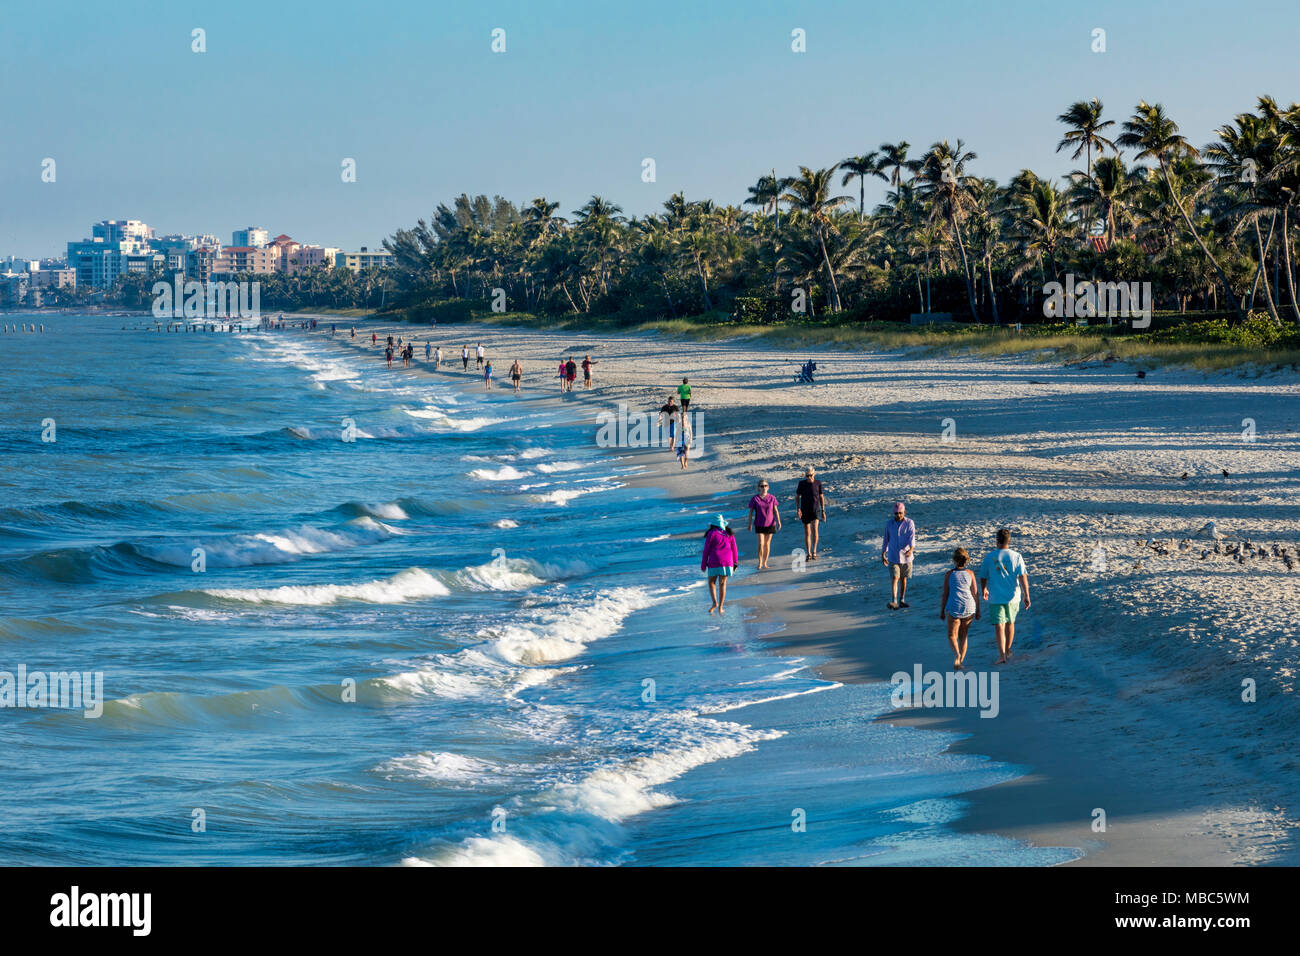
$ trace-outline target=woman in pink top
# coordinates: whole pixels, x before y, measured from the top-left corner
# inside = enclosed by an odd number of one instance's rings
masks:
[[[734,535],[724,517],[719,514],[705,533],[701,570],[707,573],[709,590],[712,601],[709,613],[717,612],[724,613],[727,579],[738,567],[738,549]]]
[[[757,484],[758,492],[749,503],[749,515],[746,529],[756,531],[758,538],[758,570],[767,569],[772,536],[781,526],[777,497],[768,493],[768,483],[761,479]]]

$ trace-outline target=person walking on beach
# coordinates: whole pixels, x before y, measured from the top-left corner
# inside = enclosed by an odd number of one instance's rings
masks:
[[[773,534],[781,528],[778,499],[769,493],[769,486],[767,480],[760,480],[757,484],[757,494],[752,497],[749,503],[749,515],[746,530],[753,530],[758,536],[758,559],[757,566],[758,570],[767,569],[772,538]]]
[[[567,390],[572,393],[576,380],[578,367],[571,355],[567,361],[565,367],[565,371],[567,382]]]
[[[468,367],[469,353],[468,345],[463,345],[462,352],[463,370],[467,371]]]
[[[988,602],[995,629],[995,638],[999,655],[997,664],[1006,664],[1012,654],[1015,620],[1023,600],[1023,610],[1031,607],[1027,571],[1022,555],[1010,548],[1011,532],[1004,527],[996,532],[997,549],[986,555],[980,568],[980,583],[983,599]]]
[[[485,359],[484,372],[484,379],[486,388],[491,389],[492,387],[492,365],[490,359]]]
[[[431,343],[428,341],[426,341],[425,348],[425,352],[426,362],[430,361],[431,353]]]
[[[567,392],[567,373],[565,360],[561,359],[559,363],[558,376],[560,384],[560,389],[562,393]]]
[[[590,388],[592,384],[592,366],[599,362],[591,360],[589,355],[586,355],[581,365],[584,376],[584,388]]]
[[[391,345],[386,347],[385,357],[386,355],[387,368],[392,369],[393,353],[393,349]]]
[[[819,522],[825,522],[825,503],[823,483],[815,477],[815,469],[810,466],[805,469],[805,477],[797,485],[795,498],[796,514],[804,526],[805,550],[808,560],[816,560],[819,541]]]
[[[476,367],[479,368],[483,367],[485,360],[485,349],[481,342],[477,344],[476,353]]]
[[[683,413],[688,409],[691,401],[691,388],[689,384],[688,379],[684,377],[681,385],[677,387],[677,392],[680,399]]]
[[[377,346],[377,333],[372,330],[372,346]]]
[[[350,338],[355,340],[356,336],[356,332],[355,327],[351,327],[350,332]]]
[[[962,670],[967,650],[968,633],[972,620],[980,618],[979,600],[974,572],[967,567],[969,556],[965,549],[957,547],[952,556],[954,567],[945,574],[941,601],[940,619],[947,621],[948,639],[955,655],[953,666],[955,670]]]
[[[890,571],[892,597],[888,606],[891,610],[904,609],[911,606],[905,601],[908,582],[911,576],[916,532],[914,522],[906,516],[904,502],[894,504],[893,518],[886,525],[882,542],[882,561]]]
[[[662,427],[665,415],[668,417],[668,447],[672,450],[676,447],[674,442],[678,409],[674,402],[674,397],[670,394],[668,401],[659,411],[657,422],[657,427]]]
[[[439,370],[442,356],[441,346],[435,348],[434,355],[434,364],[435,370]]]
[[[707,574],[709,592],[712,602],[709,612],[725,613],[724,609],[727,579],[738,569],[738,548],[733,532],[729,527],[725,517],[718,514],[704,535],[704,546],[701,561],[701,571]]]
[[[680,424],[676,454],[682,470],[687,470],[689,463],[689,451],[693,436],[688,419],[683,412]]]
[[[519,393],[522,374],[522,369],[521,364],[517,358],[513,363],[510,370],[510,375],[515,393]]]

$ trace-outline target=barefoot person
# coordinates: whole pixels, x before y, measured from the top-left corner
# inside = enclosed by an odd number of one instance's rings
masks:
[[[682,470],[688,469],[689,461],[689,452],[692,439],[692,435],[689,421],[683,410],[679,426],[676,454]]]
[[[888,607],[892,610],[910,607],[905,599],[908,582],[911,576],[915,537],[915,526],[912,520],[906,517],[904,504],[900,501],[894,505],[893,518],[886,525],[882,542],[882,561],[890,570],[892,597]]]
[[[983,597],[989,604],[999,656],[996,664],[1004,664],[1011,657],[1015,620],[1023,600],[1023,608],[1027,610],[1030,606],[1027,570],[1021,554],[1009,548],[1011,532],[1004,528],[998,530],[996,535],[997,549],[986,555],[981,565],[980,582]]]
[[[819,540],[819,521],[825,521],[825,502],[822,482],[815,477],[815,469],[810,466],[805,469],[805,478],[798,483],[795,499],[797,517],[804,525],[805,549],[808,561],[816,559]]]
[[[520,384],[522,376],[522,366],[517,358],[510,368],[510,375],[513,385],[513,389],[516,394],[520,391]]]
[[[668,431],[668,445],[669,449],[675,449],[675,439],[678,408],[674,402],[674,397],[670,394],[667,403],[659,411],[657,423],[661,429],[667,415]]]
[[[968,633],[972,620],[980,618],[979,600],[974,572],[967,567],[969,556],[965,549],[957,548],[952,555],[954,566],[945,575],[941,600],[940,619],[947,620],[949,641],[954,653],[953,669],[962,670],[967,650]]]
[[[781,526],[777,496],[770,495],[768,481],[760,480],[757,485],[758,493],[750,499],[747,529],[756,532],[758,539],[758,570],[767,569],[772,536]]]
[[[687,410],[690,404],[692,391],[687,377],[683,377],[681,385],[677,387],[677,392],[680,399],[683,412]]]
[[[492,389],[492,378],[493,368],[490,359],[485,359],[484,372],[484,381],[487,389]]]
[[[584,377],[584,388],[590,388],[592,384],[592,366],[599,363],[597,361],[591,360],[589,355],[586,355],[581,365]]]
[[[467,344],[462,346],[462,356],[463,370],[467,371],[469,358],[469,349]]]
[[[738,549],[734,535],[725,518],[719,513],[705,533],[701,570],[707,574],[709,592],[712,602],[709,612],[724,613],[727,578],[738,569]]]

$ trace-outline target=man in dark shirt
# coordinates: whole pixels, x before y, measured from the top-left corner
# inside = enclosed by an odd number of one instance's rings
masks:
[[[825,502],[822,482],[815,477],[815,469],[810,466],[806,469],[804,479],[799,482],[795,495],[796,512],[804,527],[806,555],[809,560],[816,559],[819,539],[819,521],[825,521]]]

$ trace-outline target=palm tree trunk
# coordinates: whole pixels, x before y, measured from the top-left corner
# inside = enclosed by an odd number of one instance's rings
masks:
[[[824,261],[830,281],[833,295],[832,300],[832,310],[838,312],[841,307],[837,282],[836,281],[834,271],[831,265],[820,227],[818,230],[818,238]]]
[[[930,252],[927,246],[926,253],[926,296],[925,311],[928,315],[932,310],[931,266],[930,263]]]
[[[1291,302],[1291,310],[1295,316],[1297,323],[1300,323],[1300,305],[1296,300],[1294,277],[1290,253],[1288,212],[1289,206],[1283,206],[1282,239],[1284,258],[1284,267],[1286,274]]]
[[[1258,268],[1256,274],[1255,281],[1252,285],[1252,306],[1255,287],[1263,277],[1265,298],[1269,313],[1275,323],[1279,325],[1283,323],[1277,311],[1270,289],[1265,270],[1265,261],[1266,257],[1265,246],[1259,229],[1258,220],[1253,221],[1255,236],[1257,241],[1258,261]],[[1269,237],[1270,245],[1272,236],[1272,226],[1271,224]]]
[[[998,309],[996,289],[994,285],[991,269],[991,256],[985,255],[985,269],[988,292],[988,296],[991,303],[993,321],[995,325],[1000,325],[1000,317]]]
[[[1244,321],[1246,317],[1231,288],[1225,273],[1200,236],[1174,187],[1163,155],[1160,156],[1160,164],[1167,188],[1194,239],[1214,269],[1223,287],[1234,312]],[[1300,310],[1297,310],[1297,320],[1300,321]]]
[[[954,209],[949,217],[953,227],[962,261],[964,277],[968,294],[968,300],[972,317],[975,321],[979,321],[975,303],[973,284],[969,265],[959,224]]]

